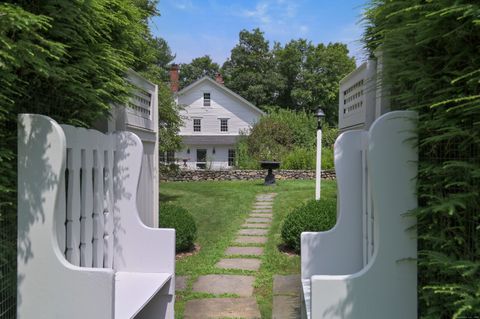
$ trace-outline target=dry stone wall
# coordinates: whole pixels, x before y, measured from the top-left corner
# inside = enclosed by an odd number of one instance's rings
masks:
[[[159,176],[161,181],[204,181],[209,180],[211,181],[216,180],[220,181],[227,180],[245,180],[264,179],[266,175],[266,170],[221,170],[217,171],[209,170],[181,170],[177,172],[168,174],[163,173]],[[273,172],[277,180],[315,179],[315,171],[311,170],[278,170]],[[322,171],[322,179],[335,179],[335,170],[329,170],[327,171]]]

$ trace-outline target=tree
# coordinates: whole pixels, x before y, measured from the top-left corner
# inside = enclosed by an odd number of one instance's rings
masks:
[[[211,60],[210,56],[206,55],[205,56],[196,58],[192,60],[190,64],[180,64],[180,88],[184,88],[195,81],[205,76],[208,76],[214,78],[216,74],[220,69],[219,65]]]
[[[269,42],[264,38],[264,34],[258,28],[250,32],[246,30],[242,30],[239,35],[239,43],[232,49],[230,58],[224,64],[222,68],[222,73],[225,79],[225,85],[246,99],[260,107],[267,105],[274,105],[284,84],[284,80],[276,70],[275,61],[274,57],[269,47]]]
[[[326,114],[326,121],[331,125],[336,125],[338,118],[338,97],[339,81],[356,67],[354,59],[348,56],[348,50],[345,44],[337,43],[331,43],[327,45],[320,44],[316,46],[309,42],[303,39],[289,41],[283,48],[278,44],[275,45],[274,50],[279,72],[285,79],[285,87],[279,96],[278,103],[281,107],[314,112],[318,107],[322,107]]]

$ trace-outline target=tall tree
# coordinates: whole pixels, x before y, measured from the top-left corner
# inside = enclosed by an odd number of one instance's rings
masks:
[[[284,85],[284,80],[276,70],[274,57],[269,47],[269,42],[264,38],[264,34],[258,28],[250,32],[246,30],[242,30],[239,35],[239,43],[232,49],[230,58],[224,64],[222,68],[222,72],[225,78],[225,85],[245,98],[258,106],[271,105],[275,105],[278,97]]]
[[[348,56],[348,50],[345,44],[337,43],[331,43],[327,45],[321,44],[315,45],[303,39],[292,40],[283,47],[277,44],[274,49],[275,56],[280,74],[286,79],[286,83],[285,88],[280,95],[278,103],[281,107],[314,112],[317,107],[322,107],[326,113],[326,119],[329,124],[334,125],[337,123],[338,111],[338,97],[339,81],[356,67],[354,59]]]
[[[215,74],[219,71],[220,67],[217,63],[213,62],[209,55],[204,55],[206,56],[196,58],[191,61],[191,63],[185,64],[180,64],[180,88],[184,88],[195,81],[205,76],[208,76],[214,78]]]

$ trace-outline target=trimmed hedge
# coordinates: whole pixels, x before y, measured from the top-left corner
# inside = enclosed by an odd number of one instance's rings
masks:
[[[184,252],[193,249],[195,241],[197,237],[197,229],[195,221],[192,215],[186,209],[176,205],[170,204],[160,204],[160,211],[159,226],[162,228],[174,228],[176,231],[176,252]]]
[[[282,239],[287,246],[297,252],[300,252],[300,236],[302,232],[311,231],[325,231],[332,228],[336,222],[336,200],[332,199],[323,199],[319,201],[312,200],[300,206],[295,208],[286,216],[281,232]]]

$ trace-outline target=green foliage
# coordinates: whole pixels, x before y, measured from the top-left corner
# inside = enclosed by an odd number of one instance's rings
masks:
[[[192,60],[190,64],[180,64],[180,82],[180,88],[184,88],[195,81],[205,76],[208,76],[214,79],[217,72],[218,73],[220,69],[219,65],[211,60],[210,56],[206,55],[205,56],[196,58]]]
[[[274,54],[276,58],[279,72],[286,81],[284,89],[280,91],[280,96],[276,103],[285,107],[297,110],[306,110],[313,113],[320,105],[326,113],[326,122],[334,126],[338,120],[338,97],[339,81],[346,75],[355,69],[355,60],[348,56],[348,50],[345,44],[337,43],[321,44],[315,45],[303,39],[292,40],[283,47],[278,44],[274,47]]]
[[[268,116],[261,118],[259,122],[255,124],[247,138],[247,143],[250,156],[258,161],[265,160],[273,160],[279,161],[293,146],[293,132],[288,125],[288,124],[275,118]]]
[[[59,122],[82,126],[88,126],[109,114],[110,107],[113,103],[122,104],[127,101],[131,90],[125,78],[127,69],[134,69],[157,84],[166,78],[165,64],[173,59],[165,40],[152,38],[148,26],[148,19],[156,13],[156,0],[112,0],[68,1],[46,0],[38,1],[8,0],[0,3],[0,228],[0,263],[9,260],[8,265],[15,269],[16,224],[16,116],[20,113],[37,113],[50,116]],[[179,120],[170,97],[164,89],[160,88],[159,101],[169,101],[161,106],[161,136],[165,130],[171,135],[178,126]],[[9,297],[14,299],[15,291],[8,291]],[[9,280],[2,272],[0,281]],[[10,274],[15,278],[14,269]]]
[[[237,144],[237,150],[238,166],[242,168],[248,168],[253,169],[258,168],[258,161],[265,160],[278,160],[282,162],[281,168],[286,169],[315,169],[316,157],[316,141],[317,123],[314,116],[303,111],[296,111],[270,107],[268,115],[262,117],[258,123],[253,126],[250,135],[246,135],[241,138]],[[338,130],[325,125],[322,129],[323,136],[322,139],[322,169],[333,169],[333,143],[338,134]]]
[[[274,57],[269,48],[269,43],[264,37],[264,33],[257,28],[250,32],[246,30],[242,30],[239,35],[239,43],[232,49],[230,58],[226,61],[222,67],[222,74],[224,75],[225,85],[249,101],[258,106],[275,104],[276,98],[276,93],[278,93],[278,88],[283,86],[281,77],[275,70],[275,64]]]
[[[336,200],[328,198],[330,199],[315,200],[311,200],[304,204],[293,209],[285,218],[281,231],[281,236],[285,244],[290,248],[299,253],[300,251],[300,236],[302,232],[313,231],[311,232],[325,231],[330,229],[336,224]]]
[[[300,147],[295,148],[283,157],[281,167],[283,169],[289,169],[296,170],[307,169],[311,170],[316,168],[316,149],[312,148],[308,149]]]
[[[334,151],[333,147],[322,147],[322,151],[321,164],[322,170],[330,170],[334,169]]]
[[[480,312],[480,205],[480,73],[480,3],[476,1],[450,1],[446,0],[430,1],[409,0],[405,1],[375,0],[370,2],[366,17],[367,27],[364,38],[367,48],[372,52],[380,46],[384,56],[384,81],[390,88],[392,104],[395,108],[416,110],[419,114],[419,151],[420,155],[418,180],[419,208],[416,212],[418,220],[419,248],[419,282],[420,318],[462,318],[478,316]]]
[[[195,221],[192,215],[185,208],[172,204],[167,203],[160,205],[159,227],[164,228],[174,228],[176,231],[176,252],[184,252],[193,249],[195,241],[197,237],[197,229]]]
[[[236,145],[236,157],[237,162],[236,166],[239,168],[244,169],[259,169],[260,167],[259,162],[250,156],[248,148],[247,140],[247,136],[245,135],[241,135]]]
[[[327,115],[326,122],[334,126],[337,122],[338,112],[338,89],[340,79],[355,69],[355,60],[349,57],[346,45],[339,43],[321,44],[315,45],[304,39],[292,40],[282,47],[279,43],[275,43],[272,50],[260,29],[255,29],[250,32],[246,30],[241,31],[239,37],[239,43],[232,51],[231,56],[222,67],[222,71],[225,76],[225,84],[246,99],[263,108],[267,108],[268,105],[275,105],[286,109],[314,111],[321,105]]]

